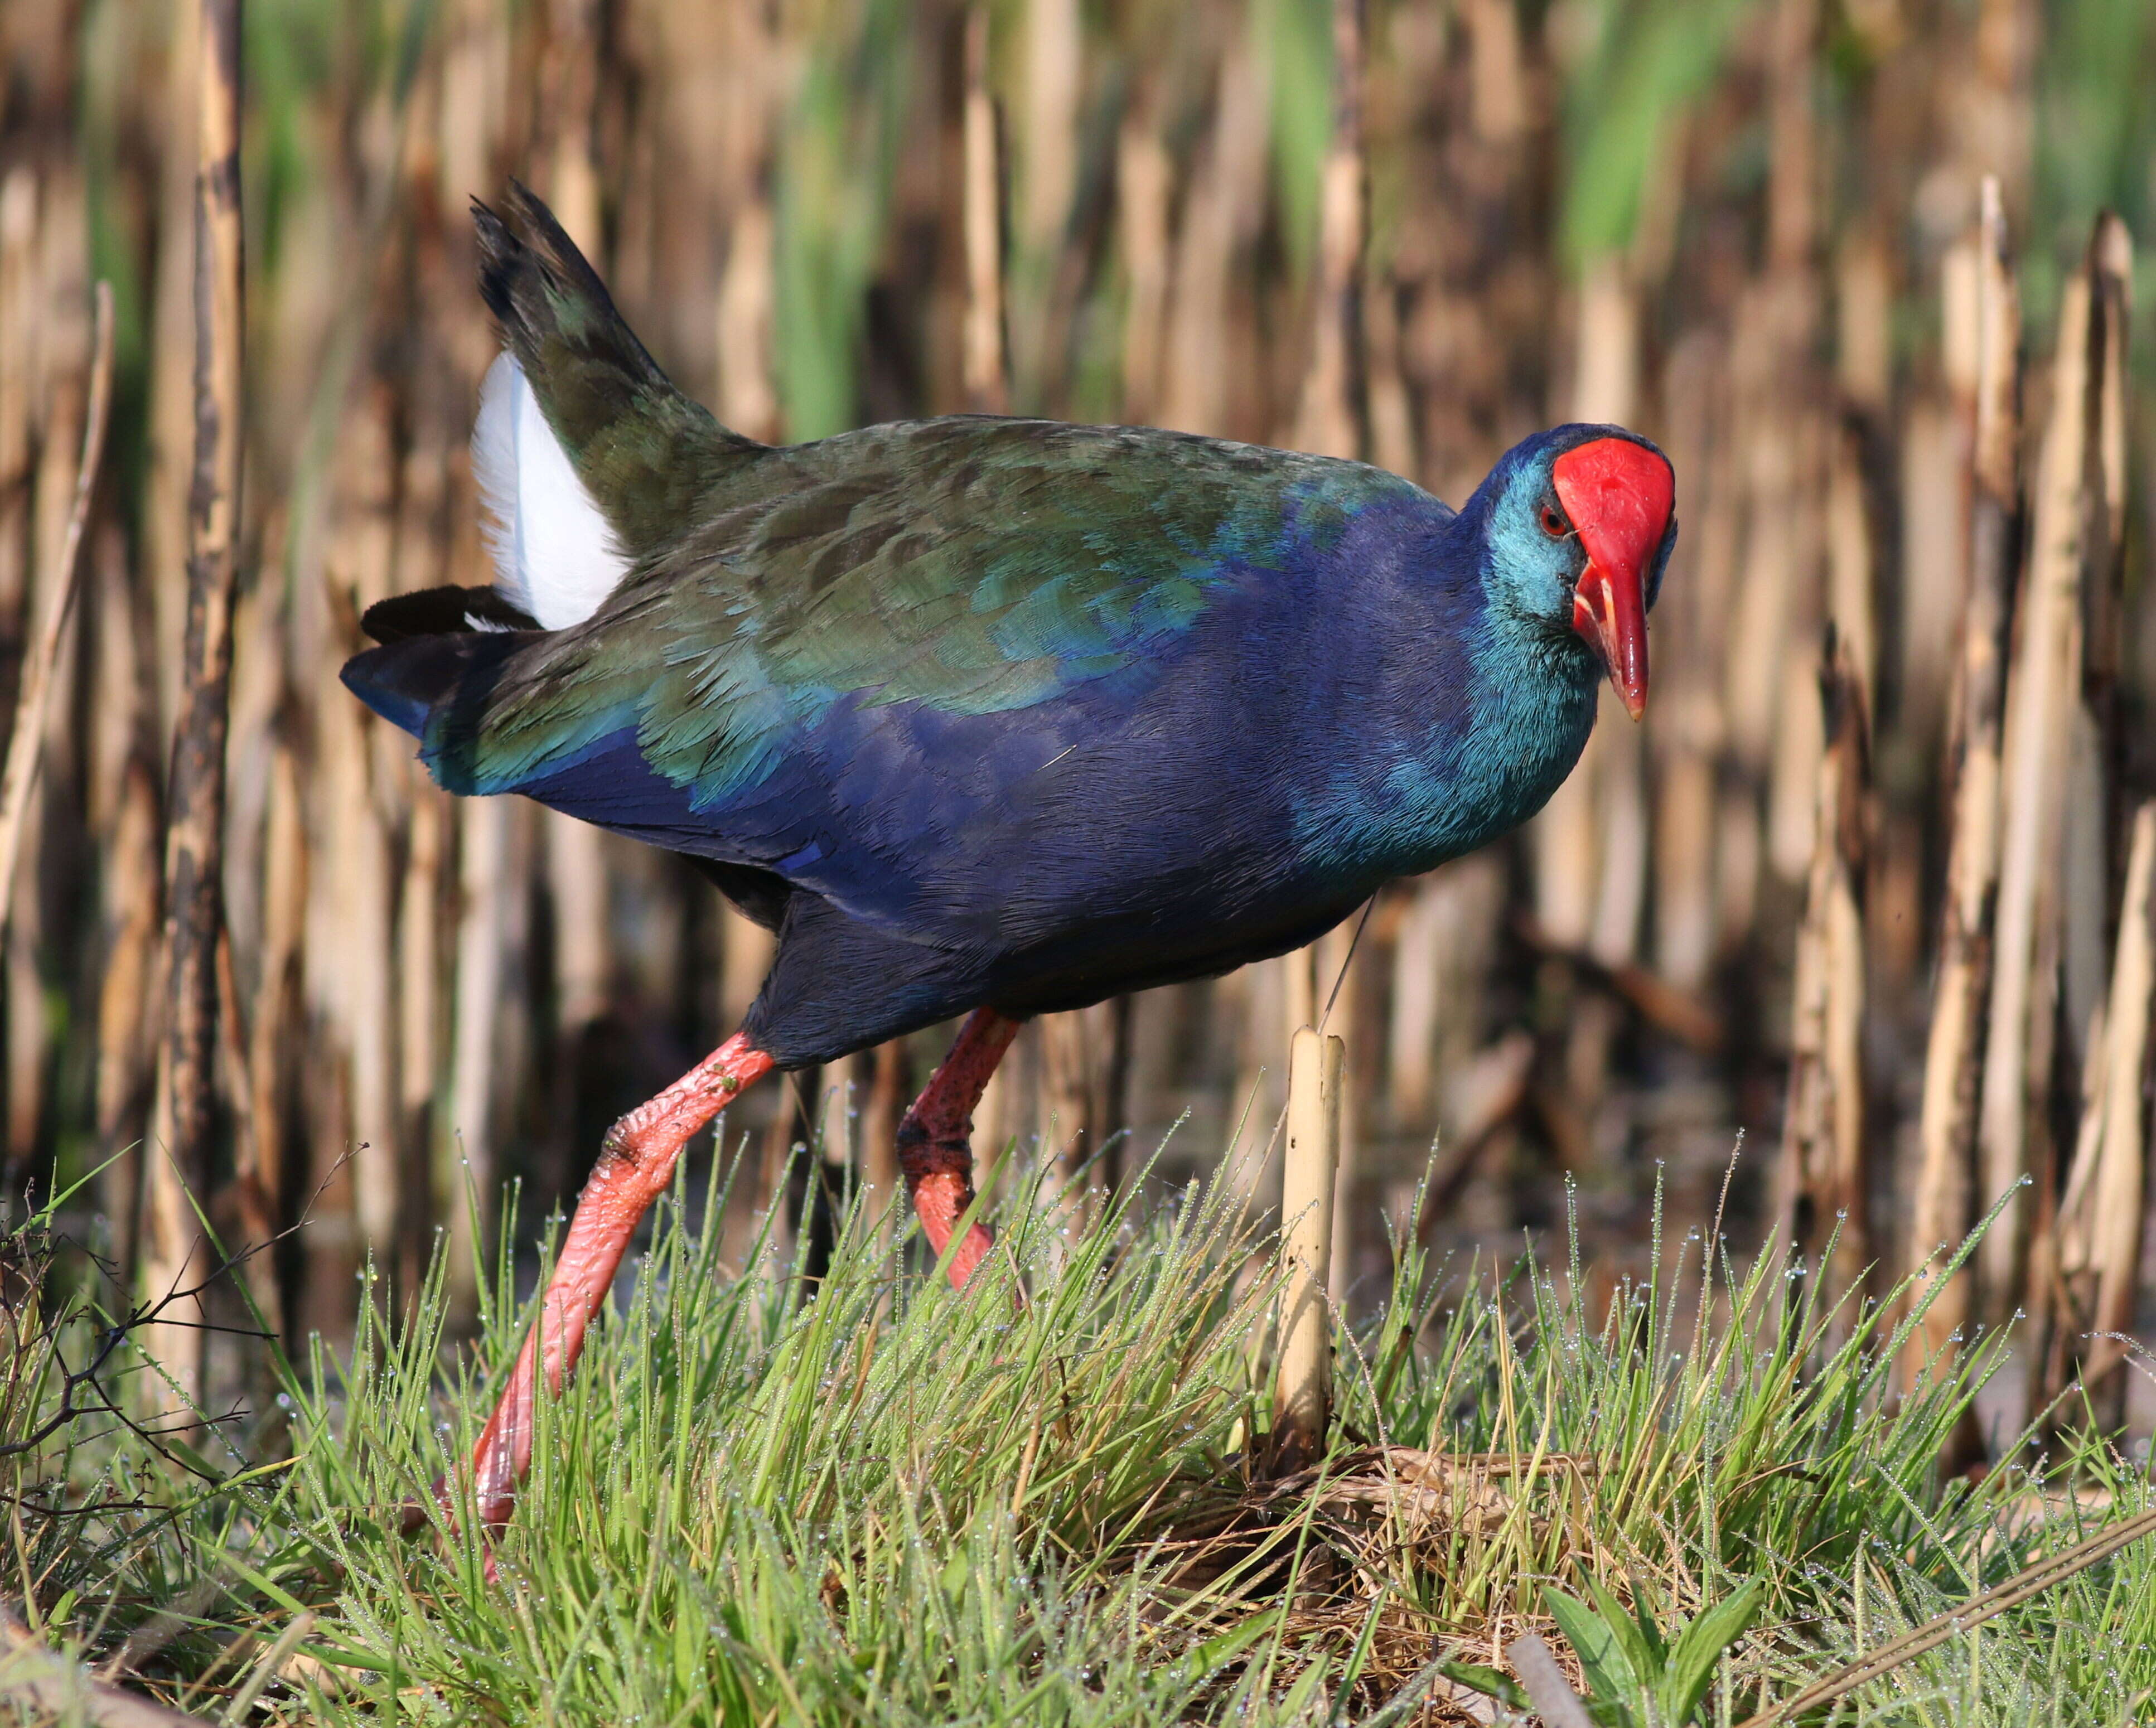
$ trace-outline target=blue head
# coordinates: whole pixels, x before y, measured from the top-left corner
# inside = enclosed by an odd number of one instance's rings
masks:
[[[1482,577],[1489,604],[1543,644],[1555,660],[1587,675],[1599,660],[1635,720],[1644,712],[1647,691],[1646,613],[1654,602],[1676,535],[1673,470],[1665,455],[1648,440],[1614,426],[1569,424],[1533,435],[1507,451],[1460,513],[1482,539]]]

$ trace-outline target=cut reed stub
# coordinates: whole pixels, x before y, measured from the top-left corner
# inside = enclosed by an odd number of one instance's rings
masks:
[[[1283,1468],[1294,1469],[1321,1454],[1330,1417],[1330,1315],[1327,1298],[1341,1129],[1344,1042],[1305,1026],[1294,1034],[1291,1053],[1286,1136],[1283,1171],[1281,1257],[1284,1269],[1273,1433],[1276,1460]]]

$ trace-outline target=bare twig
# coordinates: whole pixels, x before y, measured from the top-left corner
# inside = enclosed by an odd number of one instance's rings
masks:
[[[0,1459],[32,1453],[69,1424],[88,1416],[109,1417],[179,1469],[214,1484],[200,1466],[160,1443],[167,1429],[136,1419],[116,1398],[100,1377],[120,1346],[136,1332],[161,1328],[225,1332],[238,1336],[264,1340],[268,1335],[250,1329],[222,1326],[175,1316],[175,1311],[195,1308],[207,1288],[272,1244],[255,1243],[207,1270],[198,1281],[183,1287],[176,1282],[154,1300],[137,1300],[97,1332],[90,1356],[80,1367],[70,1367],[57,1340],[48,1332],[52,1362],[59,1371],[59,1402],[50,1414],[30,1432],[0,1443]],[[88,1258],[126,1295],[115,1269],[93,1255]],[[213,1425],[236,1419],[240,1413],[237,1408],[211,1421]]]
[[[109,414],[113,362],[113,302],[110,284],[101,280],[95,285],[93,353],[83,445],[71,507],[58,565],[46,577],[49,592],[39,637],[23,669],[13,728],[0,779],[0,932],[4,932],[22,841],[23,818],[38,777],[46,730],[46,705],[75,587],[81,550],[100,464]]]

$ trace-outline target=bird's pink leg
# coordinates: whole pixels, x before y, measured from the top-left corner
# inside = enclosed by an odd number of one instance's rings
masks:
[[[917,1215],[933,1252],[942,1257],[959,1219],[973,1200],[971,1141],[972,1115],[989,1079],[1015,1035],[1020,1022],[983,1008],[969,1017],[942,1065],[902,1119],[896,1134],[898,1158]],[[948,1275],[954,1286],[962,1288],[993,1245],[987,1229],[975,1223],[949,1262]]]
[[[598,1161],[578,1202],[562,1252],[542,1298],[537,1325],[526,1341],[510,1382],[479,1440],[474,1456],[475,1496],[480,1521],[488,1526],[506,1524],[530,1463],[537,1362],[543,1357],[548,1388],[557,1393],[579,1352],[590,1320],[603,1303],[639,1220],[667,1185],[686,1141],[747,1086],[772,1069],[773,1060],[738,1033],[673,1084],[616,1122],[606,1135]]]

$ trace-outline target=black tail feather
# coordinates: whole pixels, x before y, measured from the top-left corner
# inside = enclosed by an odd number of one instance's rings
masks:
[[[480,289],[549,422],[585,485],[632,558],[666,543],[698,515],[695,505],[711,485],[766,448],[726,429],[675,387],[618,311],[600,278],[541,199],[513,181],[501,213],[475,199],[473,211],[480,255]]]
[[[387,598],[370,606],[360,621],[362,631],[374,642],[387,644],[418,637],[480,631],[531,631],[541,628],[538,623],[494,588],[444,586]]]

